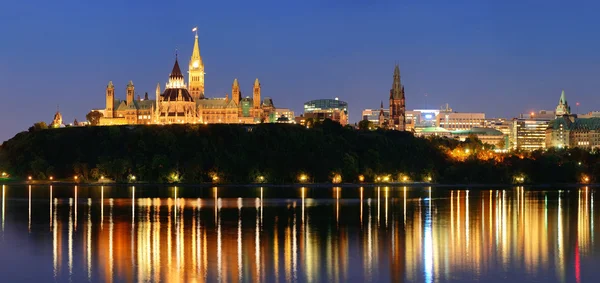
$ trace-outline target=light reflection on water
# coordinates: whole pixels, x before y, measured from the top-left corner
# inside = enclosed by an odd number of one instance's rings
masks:
[[[0,242],[0,273],[9,281],[86,281],[176,281],[188,282],[221,281],[319,282],[374,281],[422,281],[426,282],[469,281],[529,281],[586,282],[600,275],[600,252],[595,244],[594,213],[595,191],[589,188],[557,191],[532,191],[521,187],[499,190],[451,190],[443,188],[371,187],[359,188],[219,188],[203,189],[180,187],[153,188],[140,186],[118,187],[10,186],[2,185],[2,235]],[[23,262],[36,273],[21,271]]]

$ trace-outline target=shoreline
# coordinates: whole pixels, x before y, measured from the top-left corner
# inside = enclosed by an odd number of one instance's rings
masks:
[[[9,181],[7,182],[0,182],[0,185],[31,185],[35,186],[42,185],[61,185],[65,186],[70,185],[75,185],[84,187],[99,186],[107,186],[111,187],[122,186],[137,186],[141,187],[154,186],[167,186],[190,187],[206,188],[207,187],[259,187],[282,188],[307,187],[310,188],[324,188],[335,187],[348,188],[375,187],[386,186],[420,188],[428,187],[445,188],[450,188],[481,189],[509,187],[544,188],[567,188],[569,189],[583,187],[588,187],[593,188],[600,187],[600,183],[585,184],[581,183],[537,184],[532,183],[520,184],[454,184],[436,183],[414,182],[360,183],[344,183],[340,184],[326,183],[287,183],[283,184],[259,183],[245,183],[241,184],[231,183],[152,183],[138,182],[130,183],[108,182],[83,182],[61,181]]]

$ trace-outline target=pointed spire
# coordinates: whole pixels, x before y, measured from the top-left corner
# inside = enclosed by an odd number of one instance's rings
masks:
[[[161,92],[160,83],[157,83],[156,92],[157,96],[160,95]]]
[[[114,88],[113,82],[111,81],[109,81],[107,88]]]
[[[239,83],[237,78],[235,78],[233,84],[234,87],[239,87]]]
[[[255,87],[259,87],[260,85],[259,79],[257,78],[256,77],[254,84]]]
[[[192,60],[197,59],[201,59],[200,55],[199,42],[197,31],[197,28],[195,28],[195,38],[193,50],[192,55]]]
[[[134,86],[132,80],[130,80],[127,85],[128,89],[130,87],[133,87]]]
[[[564,104],[567,102],[566,99],[564,90],[563,89],[560,97],[559,104],[561,103]]]
[[[381,101],[380,109],[383,109],[383,101]]]
[[[183,79],[183,75],[181,71],[178,62],[177,57],[176,55],[176,59],[171,73],[169,77],[172,78],[179,78]]]
[[[390,91],[390,99],[402,99],[403,93],[403,86],[401,85],[400,74],[399,65],[395,64],[393,79],[393,83],[392,87]]]

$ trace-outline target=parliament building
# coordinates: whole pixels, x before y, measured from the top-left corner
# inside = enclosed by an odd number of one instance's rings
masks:
[[[238,80],[234,78],[230,98],[228,94],[220,98],[206,98],[204,92],[205,88],[204,79],[204,64],[200,55],[198,37],[196,33],[193,50],[189,64],[187,85],[176,56],[174,65],[163,91],[159,83],[156,88],[155,97],[151,100],[146,92],[143,98],[136,94],[134,84],[130,81],[126,88],[126,100],[120,100],[115,97],[115,88],[111,80],[106,87],[106,108],[100,111],[104,115],[100,120],[100,125],[154,124],[195,123],[242,123],[247,124],[276,121],[275,109],[271,98],[267,97],[261,99],[261,85],[257,78],[254,83],[251,97],[243,97]]]

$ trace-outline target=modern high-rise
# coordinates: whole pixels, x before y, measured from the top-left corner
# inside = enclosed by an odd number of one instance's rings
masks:
[[[511,148],[514,149],[529,151],[546,148],[546,130],[550,121],[555,120],[555,112],[553,111],[542,110],[537,113],[521,114],[518,118],[514,118],[512,122],[512,135],[510,139]]]

